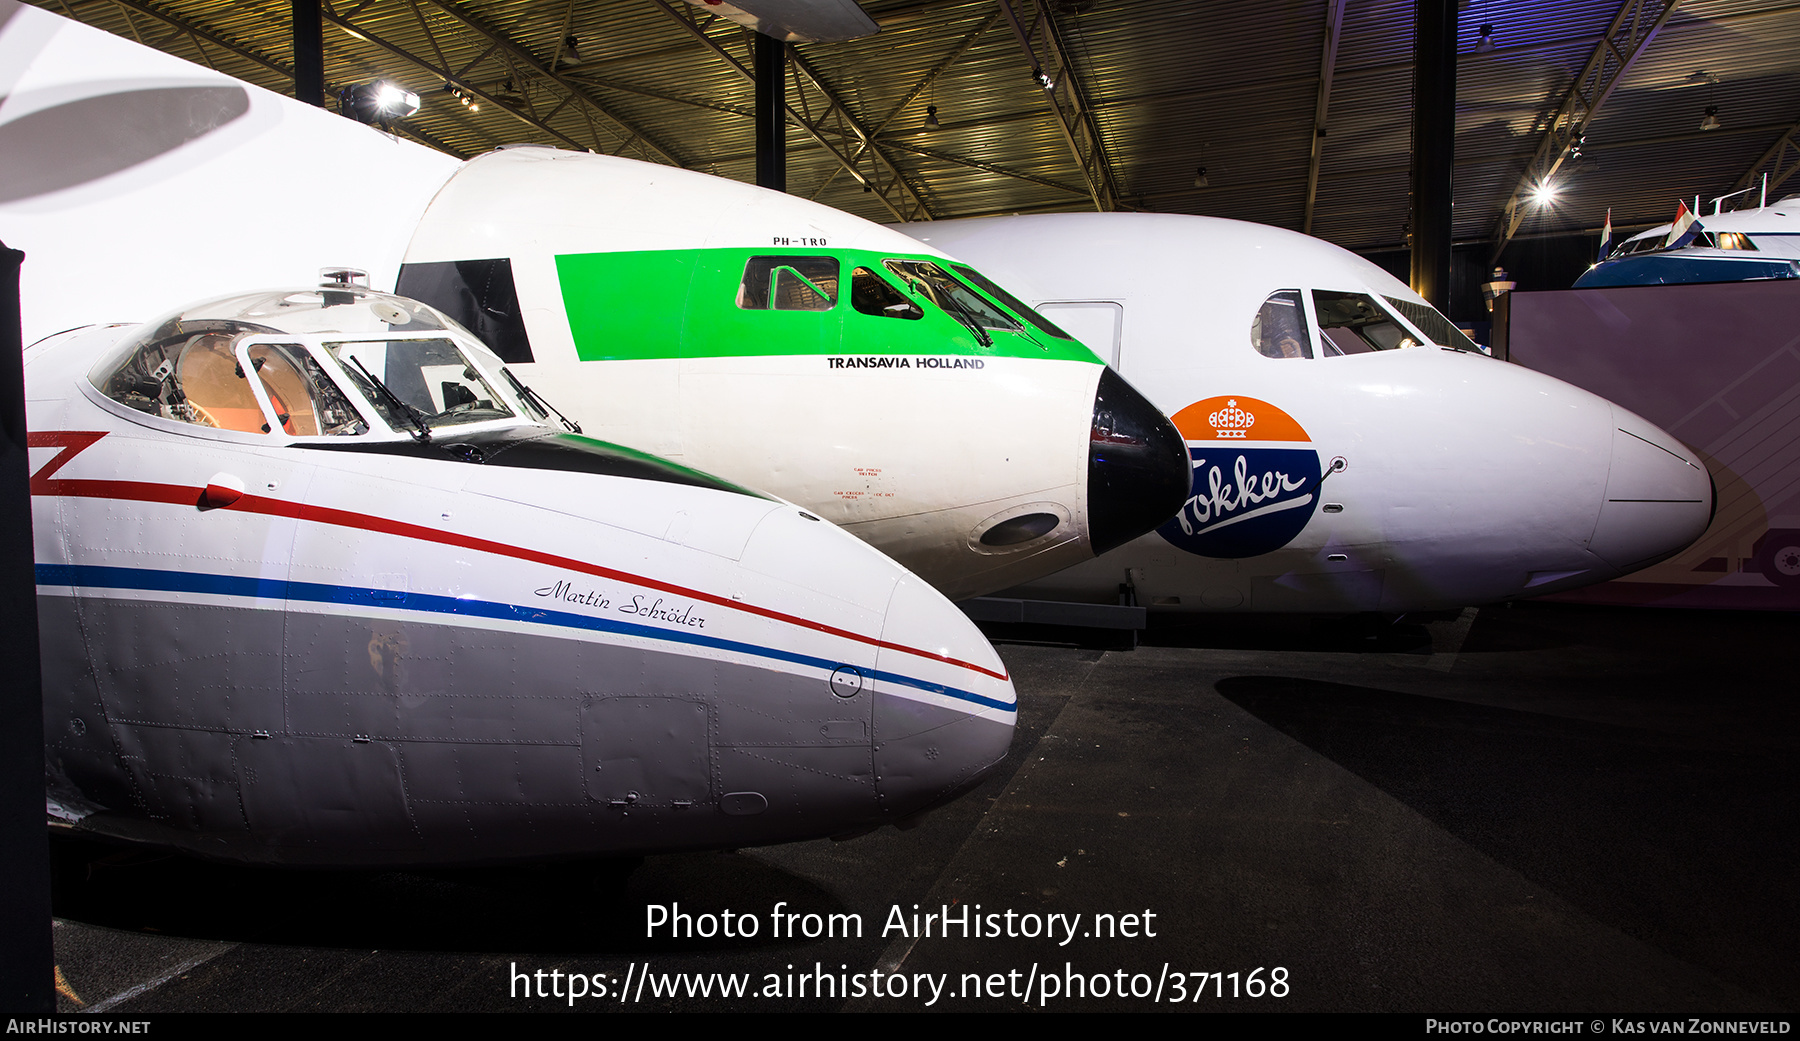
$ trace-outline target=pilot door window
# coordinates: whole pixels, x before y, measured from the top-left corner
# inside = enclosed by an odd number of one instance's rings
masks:
[[[1332,357],[1419,346],[1417,338],[1396,321],[1368,295],[1315,289],[1312,295],[1322,339],[1323,357]]]
[[[1273,359],[1313,358],[1313,352],[1303,313],[1300,292],[1296,290],[1282,290],[1271,295],[1263,304],[1251,324],[1251,343],[1260,354]]]
[[[753,310],[826,311],[834,307],[838,296],[839,262],[835,257],[801,256],[761,256],[748,259],[736,302],[740,308]]]

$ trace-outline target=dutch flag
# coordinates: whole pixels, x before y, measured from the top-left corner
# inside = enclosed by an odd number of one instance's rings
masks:
[[[1685,202],[1679,202],[1676,218],[1666,239],[1664,248],[1680,248],[1689,245],[1704,229],[1693,213],[1686,207]]]
[[[1606,213],[1606,217],[1599,245],[1597,263],[1606,260],[1611,251],[1613,237],[1610,211],[1610,207]]]

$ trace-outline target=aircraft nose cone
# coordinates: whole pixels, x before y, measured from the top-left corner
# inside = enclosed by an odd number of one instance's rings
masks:
[[[945,803],[978,784],[1007,754],[1016,722],[1016,696],[1005,666],[974,624],[948,601],[916,578],[897,587],[885,625],[873,709],[873,758],[880,811],[884,819],[898,821]]]
[[[1701,535],[1712,519],[1715,493],[1709,472],[1698,458],[1668,434],[1641,417],[1615,406],[1612,453],[1606,486],[1590,548],[1596,556],[1625,572],[1639,570],[1682,551]]]
[[[1103,371],[1095,397],[1090,437],[1087,496],[1090,544],[1096,556],[1156,528],[1182,508],[1190,491],[1191,468],[1184,440],[1172,422],[1108,366]]]

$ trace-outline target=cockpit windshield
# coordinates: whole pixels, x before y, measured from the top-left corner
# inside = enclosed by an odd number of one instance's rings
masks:
[[[988,302],[984,297],[934,263],[914,260],[889,259],[884,262],[886,267],[904,281],[911,289],[976,331],[997,329],[1012,332],[1020,331],[1021,325]]]
[[[952,265],[952,270],[974,285],[1029,321],[1047,334],[1064,340],[1074,340],[1073,336],[1061,329],[1040,313],[972,268],[964,265]]]
[[[410,339],[325,342],[324,346],[388,426],[396,430],[416,429],[421,423],[428,429],[510,418],[517,414],[478,371],[476,364],[451,341],[443,338]]]
[[[486,349],[443,315],[414,301],[351,287],[247,295],[199,303],[144,327],[147,331],[123,343],[90,370],[90,382],[108,400],[157,419],[243,434],[300,437],[340,437],[372,434],[383,424],[394,433],[429,438],[431,428],[501,421],[547,423],[551,412]]]
[[[1484,353],[1478,345],[1453,324],[1447,317],[1430,305],[1390,297],[1383,298],[1392,306],[1410,323],[1435,344],[1447,348],[1475,353]]]

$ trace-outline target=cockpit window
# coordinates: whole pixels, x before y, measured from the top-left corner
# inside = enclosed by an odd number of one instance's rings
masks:
[[[1319,326],[1323,337],[1322,355],[1329,357],[1419,346],[1417,339],[1368,295],[1324,290],[1313,290],[1313,300]]]
[[[920,261],[889,259],[884,262],[886,267],[900,278],[914,291],[973,328],[1017,331],[1021,328],[1018,323],[997,309],[979,294],[934,263]]]
[[[307,351],[299,345],[254,343],[248,347],[247,354],[277,421],[285,433],[294,436],[351,436],[366,433],[369,426]]]
[[[853,271],[851,300],[855,310],[862,314],[910,320],[920,319],[924,312],[873,270],[865,267],[858,267]]]
[[[738,306],[745,309],[821,311],[829,310],[835,305],[838,294],[839,262],[835,257],[815,256],[759,256],[748,259],[738,294]]]
[[[510,418],[516,414],[492,388],[475,365],[449,339],[426,339],[325,342],[325,347],[393,430],[407,432],[418,429],[420,420],[432,428]]]
[[[1388,303],[1398,310],[1403,317],[1435,344],[1448,348],[1476,353],[1484,353],[1475,343],[1440,312],[1429,305],[1411,302],[1391,297],[1385,297]]]
[[[1272,294],[1264,303],[1253,320],[1251,328],[1251,343],[1265,357],[1280,359],[1314,357],[1302,310],[1301,296],[1299,290],[1282,290]]]
[[[1736,232],[1719,232],[1715,237],[1716,247],[1723,250],[1752,251],[1757,251],[1758,248],[1747,234]]]
[[[1074,340],[1073,336],[1057,326],[1044,316],[972,268],[962,265],[953,265],[952,269],[968,281],[1035,325],[1049,335],[1066,340]]]

